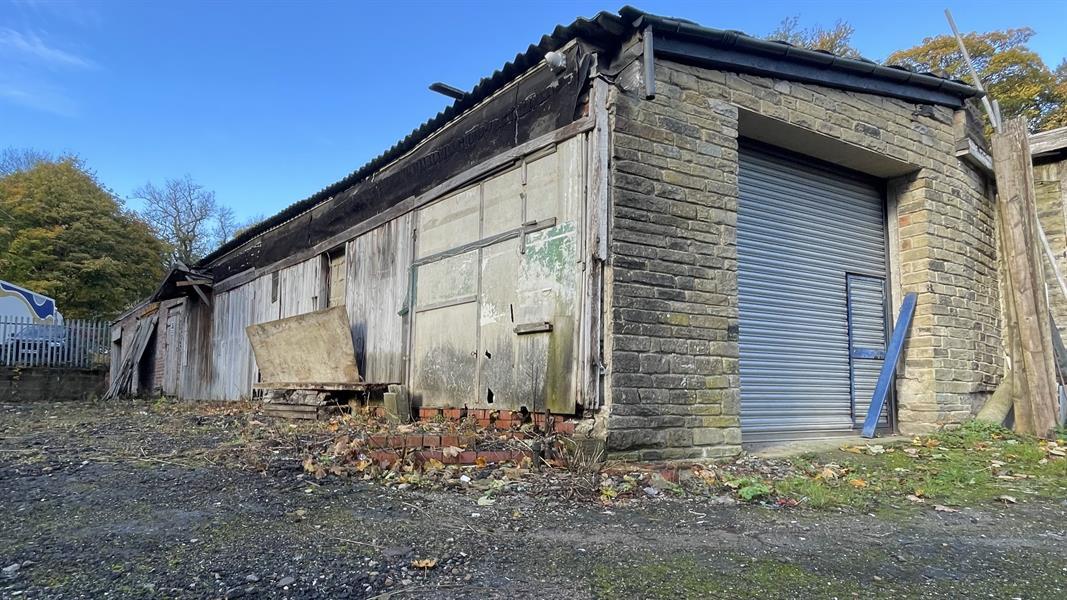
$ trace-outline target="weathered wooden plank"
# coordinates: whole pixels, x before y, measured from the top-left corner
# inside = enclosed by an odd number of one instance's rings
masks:
[[[1038,133],[1029,137],[1029,148],[1032,155],[1037,155],[1067,148],[1067,127],[1060,128]]]
[[[318,243],[310,249],[298,252],[265,266],[245,270],[216,283],[216,291],[226,291],[243,284],[250,280],[313,258],[328,250],[357,237],[474,182],[487,177],[499,170],[513,164],[521,158],[589,130],[593,127],[593,118],[584,117],[554,131],[507,150],[449,179],[421,194],[404,200],[374,216]],[[256,242],[258,238],[252,240],[230,252],[226,256],[236,253]]]
[[[347,313],[343,307],[332,308],[260,324],[248,325],[246,329],[260,372],[260,386],[267,385],[276,388],[295,387],[292,382],[302,383],[314,388],[322,382],[334,384],[362,382],[356,363]]]
[[[355,383],[347,382],[287,381],[280,382],[262,382],[253,384],[253,389],[276,390],[308,390],[331,391],[384,391],[391,385],[396,385],[396,382],[383,383],[371,382],[361,382]]]
[[[413,258],[413,214],[409,213],[360,236],[347,245],[348,267],[348,284],[346,296],[346,305],[352,327],[353,342],[360,370],[368,381],[406,382],[406,364],[404,354],[404,338],[405,326],[403,313],[408,301],[410,269]]]
[[[1020,386],[1020,393],[1015,399],[1015,426],[1018,431],[1043,436],[1049,435],[1055,426],[1057,394],[1048,308],[1043,269],[1037,244],[1037,216],[1032,167],[1025,121],[1020,117],[1005,123],[1002,131],[993,135],[992,144],[997,181],[1002,232],[1004,239],[1005,261],[1021,344],[1021,365],[1014,365],[1013,383]]]

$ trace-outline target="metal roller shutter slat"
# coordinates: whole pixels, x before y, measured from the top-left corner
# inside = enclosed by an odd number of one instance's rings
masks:
[[[849,296],[847,274],[869,275],[863,284],[885,277],[886,268],[883,200],[877,187],[864,179],[795,158],[743,146],[740,154],[739,201],[737,228],[742,426],[746,441],[792,438],[848,432],[858,417],[861,423],[873,386],[870,373],[876,380],[878,360],[851,360],[850,327],[853,347],[873,348],[885,342],[883,292],[871,285],[854,285]],[[849,323],[848,302],[858,307]]]

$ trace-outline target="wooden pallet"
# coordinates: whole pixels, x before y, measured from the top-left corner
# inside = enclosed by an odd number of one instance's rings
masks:
[[[340,410],[340,405],[316,405],[281,403],[263,403],[263,409],[264,415],[272,417],[305,420],[315,420],[327,418]]]

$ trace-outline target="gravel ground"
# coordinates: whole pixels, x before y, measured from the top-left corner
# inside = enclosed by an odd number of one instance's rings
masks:
[[[479,490],[390,489],[373,483],[328,478],[310,481],[301,470],[299,458],[277,450],[263,471],[246,468],[219,449],[236,447],[248,415],[130,401],[117,404],[25,404],[0,406],[0,598],[162,597],[169,598],[277,597],[298,598],[882,598],[910,597],[1067,598],[1067,506],[1062,499],[1035,499],[1008,506],[977,506],[950,513],[887,508],[873,514],[736,505],[715,497],[679,497],[666,493],[607,506],[593,500],[571,500],[566,479],[547,475],[497,496],[494,505],[478,505]]]

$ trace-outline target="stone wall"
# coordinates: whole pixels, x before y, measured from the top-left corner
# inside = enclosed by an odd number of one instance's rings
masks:
[[[1034,171],[1036,203],[1040,221],[1056,259],[1060,274],[1067,277],[1067,207],[1064,202],[1067,189],[1067,159],[1057,162],[1035,164]],[[1067,338],[1067,300],[1059,286],[1054,273],[1048,262],[1043,260],[1046,272],[1051,310],[1061,337]]]
[[[53,401],[85,401],[100,396],[106,391],[107,379],[107,372],[105,368],[91,369],[53,368],[43,367],[0,367],[0,402]]]
[[[966,419],[975,403],[991,393],[999,375],[1001,360],[993,210],[980,174],[953,156],[958,132],[952,110],[804,84],[709,70],[656,60],[656,98],[645,99],[636,64],[618,78],[613,101],[613,205],[609,299],[610,310],[608,451],[613,455],[644,460],[715,457],[739,452],[740,393],[737,336],[738,319],[735,234],[737,198],[739,107],[914,166],[914,173],[890,182],[891,239],[897,241],[889,256],[895,267],[894,310],[904,292],[918,292],[918,305],[897,386],[901,432],[915,432]]]

